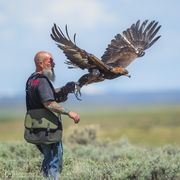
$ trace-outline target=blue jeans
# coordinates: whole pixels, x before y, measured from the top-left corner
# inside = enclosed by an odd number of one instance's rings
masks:
[[[62,142],[56,142],[58,143],[48,144],[43,144],[37,145],[38,148],[44,156],[44,159],[42,163],[42,167],[41,169],[43,173],[44,177],[53,179],[54,180],[58,180],[59,173],[62,171],[62,161],[63,151]]]

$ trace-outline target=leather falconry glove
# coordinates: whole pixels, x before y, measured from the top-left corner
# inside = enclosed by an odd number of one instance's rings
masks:
[[[59,102],[63,102],[67,100],[67,97],[69,93],[74,93],[75,91],[76,83],[74,82],[68,82],[65,86],[61,87],[59,91],[57,92],[56,93],[56,101]]]

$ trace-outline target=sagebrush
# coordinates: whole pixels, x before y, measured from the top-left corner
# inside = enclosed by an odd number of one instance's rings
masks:
[[[84,145],[76,143],[68,145],[64,145],[64,168],[60,178],[63,180],[109,180],[113,179],[118,180],[176,180],[180,179],[180,147],[177,147],[169,145],[161,148],[139,147],[131,145],[126,139],[114,142],[98,142],[93,140],[91,143]],[[8,179],[19,180],[36,180],[43,179],[41,176],[40,169],[42,157],[34,145],[29,144],[25,143],[0,143],[0,177],[4,180]]]

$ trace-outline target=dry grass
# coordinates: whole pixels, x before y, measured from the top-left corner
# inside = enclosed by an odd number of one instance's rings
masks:
[[[64,137],[68,136],[71,127],[82,127],[88,125],[93,125],[97,127],[97,138],[104,139],[111,139],[116,140],[122,137],[127,137],[130,142],[138,144],[162,145],[167,144],[180,144],[179,140],[180,138],[180,123],[179,119],[180,115],[180,106],[173,106],[171,107],[155,107],[143,108],[141,107],[137,108],[123,109],[118,107],[111,109],[103,109],[103,108],[89,112],[88,110],[80,110],[79,113],[81,116],[81,120],[79,124],[74,124],[71,120],[64,116],[63,115],[64,133]],[[23,122],[24,114],[17,114],[15,118],[7,115],[0,118],[0,141],[23,141],[23,129],[24,131]]]

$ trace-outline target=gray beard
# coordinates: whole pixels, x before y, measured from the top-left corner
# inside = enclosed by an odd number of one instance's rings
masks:
[[[50,81],[54,82],[55,80],[55,76],[54,69],[50,70],[52,69],[44,69],[43,71],[43,75],[45,75]]]

